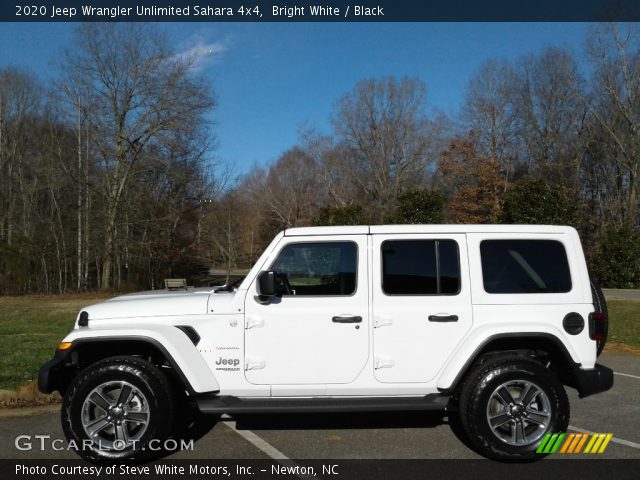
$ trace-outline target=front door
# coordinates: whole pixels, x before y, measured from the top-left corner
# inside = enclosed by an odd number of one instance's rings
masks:
[[[280,283],[280,294],[263,305],[257,299],[255,282],[250,288],[245,307],[245,374],[248,381],[254,384],[289,385],[314,384],[343,384],[353,382],[367,363],[369,326],[366,235],[352,235],[348,236],[319,236],[310,241],[285,236],[280,247],[264,269],[276,271]]]
[[[428,382],[434,379],[472,324],[472,312],[468,268],[466,238],[463,234],[439,235],[425,234],[403,235],[373,235],[373,308],[375,377],[382,382]]]

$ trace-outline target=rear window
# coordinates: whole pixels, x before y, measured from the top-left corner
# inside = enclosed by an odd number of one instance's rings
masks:
[[[382,243],[382,256],[383,270],[382,287],[384,292],[389,295],[457,295],[460,290],[460,273],[458,247],[456,242],[452,240],[389,240]]]
[[[571,290],[571,277],[565,248],[561,242],[553,240],[483,240],[480,245],[484,290],[489,293],[500,294],[555,293],[565,293]]]

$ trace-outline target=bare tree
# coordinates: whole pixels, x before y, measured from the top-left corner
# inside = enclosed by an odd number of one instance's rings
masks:
[[[351,203],[359,197],[359,191],[354,185],[348,172],[349,164],[345,161],[349,156],[349,151],[344,144],[338,143],[331,135],[324,135],[308,128],[300,133],[301,147],[307,155],[314,161],[317,168],[317,184],[316,199],[318,204],[329,203],[334,204],[339,207],[343,207]]]
[[[514,69],[507,61],[489,60],[474,74],[468,83],[463,106],[461,110],[462,123],[476,147],[477,154],[494,159],[499,163],[503,176],[503,190],[507,188],[514,161],[517,161],[516,144],[516,115],[514,111]]]
[[[0,214],[0,240],[9,245],[13,244],[15,233],[28,235],[31,231],[30,219],[33,205],[30,199],[32,191],[30,183],[34,180],[30,173],[29,153],[35,146],[29,141],[33,131],[31,121],[40,113],[42,101],[40,85],[30,74],[14,69],[2,69],[0,73],[0,199],[1,203]]]
[[[91,148],[91,126],[88,120],[91,110],[89,84],[85,82],[83,77],[73,77],[67,72],[62,81],[55,82],[50,96],[56,111],[57,119],[67,125],[72,126],[76,138],[75,149],[75,162],[69,156],[67,151],[58,150],[59,164],[74,184],[76,196],[75,210],[76,218],[75,252],[76,258],[75,272],[76,278],[76,287],[78,291],[87,289],[88,275],[89,232],[90,204],[89,179],[90,165],[92,161]]]
[[[315,161],[306,151],[299,147],[294,147],[282,155],[275,164],[271,167],[265,182],[265,198],[269,205],[273,221],[281,228],[287,228],[309,224],[317,204],[320,182],[320,172]]]
[[[640,165],[640,28],[635,24],[611,24],[594,27],[588,35],[587,50],[594,71],[590,95],[581,97],[599,127],[610,141],[613,147],[608,158],[600,161],[610,160],[616,163],[620,172],[618,180],[620,189],[624,194],[622,218],[627,225],[636,226],[638,218],[639,183]]]
[[[229,284],[230,278],[233,272],[238,266],[238,262],[242,254],[240,244],[238,240],[247,229],[247,225],[244,221],[243,210],[243,193],[236,189],[229,189],[225,194],[208,205],[209,209],[203,223],[204,237],[206,239],[207,255],[213,265],[222,266],[226,277],[225,283]]]
[[[578,100],[583,83],[576,61],[570,52],[558,48],[548,47],[538,54],[524,56],[517,64],[513,85],[514,101],[518,137],[523,148],[520,158],[525,161],[528,174],[546,178],[548,183],[576,189],[583,146],[582,141],[585,108]]]
[[[104,220],[104,251],[102,263],[102,289],[111,288],[117,233],[117,226],[122,205],[125,200],[126,188],[135,166],[147,147],[174,141],[175,137],[188,137],[206,124],[204,114],[215,105],[207,87],[192,75],[193,58],[177,55],[168,47],[165,37],[150,25],[113,23],[103,24],[81,24],[76,34],[77,49],[67,51],[62,66],[68,77],[83,83],[82,90],[88,93],[88,102],[92,107],[89,121],[95,134],[93,138],[104,173],[104,198],[106,206]]]
[[[364,80],[358,83],[353,90],[340,99],[333,120],[333,125],[339,140],[348,147],[348,157],[351,179],[365,192],[373,206],[376,218],[382,219],[388,212],[398,194],[422,183],[427,165],[434,161],[430,123],[426,115],[426,86],[421,80],[407,77],[397,80],[391,76],[378,80]]]

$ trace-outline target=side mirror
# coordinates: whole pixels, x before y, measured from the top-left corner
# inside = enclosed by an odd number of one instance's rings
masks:
[[[268,301],[272,297],[276,295],[276,286],[275,282],[276,272],[272,271],[263,271],[258,275],[257,282],[257,292],[259,296],[261,301]]]

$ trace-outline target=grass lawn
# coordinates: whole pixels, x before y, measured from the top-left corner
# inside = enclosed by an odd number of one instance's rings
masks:
[[[617,344],[629,347],[640,352],[640,302],[623,300],[607,300],[610,323],[608,340]]]
[[[14,389],[36,379],[39,367],[51,357],[60,340],[66,335],[73,326],[77,313],[82,307],[99,301],[112,295],[85,294],[79,295],[0,297],[0,381],[0,389]],[[640,351],[640,302],[621,300],[608,300],[610,316],[609,340],[617,346],[628,347],[633,351]]]
[[[51,358],[59,342],[72,328],[80,308],[99,301],[110,296],[94,294],[84,294],[80,295],[33,296],[13,297],[0,297],[0,368],[0,389],[14,389],[36,379],[39,367]]]

